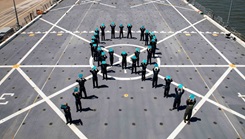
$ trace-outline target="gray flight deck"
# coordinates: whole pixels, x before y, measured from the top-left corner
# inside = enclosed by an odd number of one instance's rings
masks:
[[[91,1],[63,0],[4,46],[0,51],[0,139],[78,139],[167,139],[240,139],[245,138],[245,49],[242,43],[224,37],[225,31],[213,24],[210,19],[200,14],[192,6],[181,0],[101,0]],[[147,66],[147,81],[141,82],[141,74],[131,74],[131,69],[122,70],[120,66],[121,59],[119,56],[124,49],[130,58],[137,47],[141,50],[140,61],[146,58],[147,54],[144,42],[140,40],[139,30],[142,25],[156,34],[158,40],[157,49],[157,58],[152,60],[160,65],[158,88],[152,88],[152,72],[153,64]],[[103,80],[100,73],[99,78],[99,89],[93,89],[90,71],[92,65],[98,65],[92,60],[89,43],[96,27],[100,27],[101,23],[106,23],[106,41],[100,44],[108,56],[109,47],[115,50],[115,65],[108,68],[110,80]],[[85,84],[89,99],[82,99],[83,112],[76,113],[75,100],[72,94],[74,87],[79,85],[75,82],[80,72],[89,80]],[[118,37],[119,25],[123,23],[126,37],[127,23],[133,24],[133,39],[122,38],[110,39],[110,22],[116,22],[116,37]],[[184,124],[183,117],[185,110],[185,101],[191,93],[195,94],[197,99],[190,125]],[[179,84],[183,84],[186,90],[182,97],[181,111],[169,111],[173,104],[174,98],[174,88]],[[73,124],[67,125],[60,105],[67,102],[70,106],[73,120]],[[170,91],[171,97],[167,98],[163,97],[165,81],[163,80],[168,74],[173,78]],[[131,66],[130,60],[127,67]],[[142,69],[138,67],[138,72]]]

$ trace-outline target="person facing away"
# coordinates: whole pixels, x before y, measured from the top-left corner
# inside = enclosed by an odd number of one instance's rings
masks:
[[[187,120],[189,125],[190,124],[191,114],[192,116],[192,111],[196,102],[195,95],[192,94],[191,93],[189,97],[186,101],[186,105],[187,105],[184,115],[184,120],[185,124]]]
[[[157,87],[158,78],[158,75],[160,70],[157,63],[156,65],[155,63],[153,70],[153,75],[152,84],[152,88],[156,87],[155,88]]]
[[[69,105],[68,104],[67,102],[66,104],[62,105],[61,104],[61,109],[65,110],[64,111],[64,114],[67,122],[65,123],[68,124],[68,123],[72,124],[72,119]]]
[[[98,80],[97,73],[99,72],[96,66],[93,66],[91,71],[90,69],[91,74],[92,72],[92,76],[93,88],[96,88],[94,87],[98,88]]]
[[[142,70],[141,74],[142,72],[142,79],[141,77],[142,81],[145,81],[145,77],[147,65],[147,60],[143,60],[141,64]]]
[[[114,60],[114,51],[111,47],[109,50],[109,54],[110,64],[112,67]]]
[[[80,91],[80,95],[82,99],[82,91],[84,94],[85,98],[87,98],[87,95],[85,87],[85,82],[87,81],[84,77],[83,79],[83,74],[79,74],[78,76],[79,78],[75,81],[78,82]]]
[[[122,58],[122,69],[126,69],[127,67],[127,54],[124,50],[121,54]]]
[[[113,21],[110,25],[111,29],[111,39],[115,39],[115,28],[116,26],[114,22]]]
[[[175,109],[177,109],[178,112],[179,110],[179,109],[181,102],[181,98],[184,93],[185,89],[184,91],[183,86],[182,84],[179,84],[178,87],[175,88],[175,94],[176,92],[175,97],[173,105],[173,108],[169,110],[171,111]]]
[[[82,111],[81,97],[80,92],[78,92],[78,88],[76,88],[78,87],[74,88],[74,92],[72,93],[75,98],[76,112],[80,111],[81,113]]]
[[[131,33],[132,26],[133,25],[129,24],[127,26],[128,30],[127,37],[128,39],[130,35],[130,38],[132,38],[132,31]]]
[[[143,25],[140,29],[141,32],[140,37],[140,41],[144,41],[144,34],[145,30],[146,30],[144,26]]]
[[[120,27],[119,36],[120,39],[124,37],[123,34],[123,28],[124,28],[123,24],[120,24],[119,29]]]
[[[102,23],[100,27],[101,31],[101,41],[105,41],[105,29],[106,27],[104,23]]]
[[[173,80],[172,80],[171,76],[166,76],[165,80],[164,78],[165,81],[165,85],[164,89],[165,87],[164,92],[164,97],[168,98],[169,95],[170,85]]]

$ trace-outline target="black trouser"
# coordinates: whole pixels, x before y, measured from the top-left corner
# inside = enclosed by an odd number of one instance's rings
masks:
[[[158,78],[155,78],[153,77],[152,87],[155,87],[156,89],[157,85]]]
[[[123,39],[124,35],[123,37],[123,32],[120,32],[119,35],[120,40],[122,36]]]
[[[101,37],[101,41],[105,41],[105,34],[102,34]]]
[[[135,63],[133,66],[132,64],[132,72],[130,73],[134,73],[135,70],[135,74],[137,72],[136,65]]]
[[[92,79],[93,81],[93,88],[98,87],[98,78],[94,78]]]
[[[132,35],[131,30],[129,33],[128,31],[127,38],[129,38],[129,35],[131,39],[132,37]]]
[[[107,72],[103,72],[103,79],[106,79],[107,81]]]
[[[142,81],[145,81],[145,77],[146,71],[142,71]]]
[[[82,111],[82,105],[80,100],[77,100],[75,101],[77,113],[79,111]]]
[[[111,39],[115,39],[115,33],[111,33]]]
[[[71,113],[69,112],[70,113],[65,113],[65,117],[68,124],[69,122],[71,125],[72,121]]]
[[[137,65],[139,68],[139,58],[137,58],[136,63],[137,61]]]
[[[185,120],[190,121],[191,115],[192,115],[192,111],[187,113],[186,111],[184,114],[184,121],[187,121]],[[187,117],[187,118],[186,119],[186,117]]]
[[[144,41],[144,34],[140,36],[140,41]]]
[[[97,61],[98,63],[98,68],[101,64],[100,65],[101,61],[99,58]]]
[[[86,99],[87,96],[85,87],[79,87],[80,91],[80,95],[82,98],[82,92],[83,92]]]
[[[145,44],[147,47],[148,43],[148,39],[145,39]]]
[[[155,57],[155,55],[156,49],[152,49],[152,55],[154,59]]]
[[[110,64],[112,67],[114,59],[114,58],[110,58]]]
[[[150,64],[152,63],[151,59],[152,58],[148,56],[147,59],[147,64],[151,63]]]
[[[127,67],[127,62],[126,61],[122,61],[122,69],[126,69]]]
[[[168,97],[169,95],[169,93],[170,87],[166,86],[168,87],[165,86],[164,94],[164,98],[165,96]]]
[[[180,106],[181,100],[177,99],[176,99],[175,98],[173,105],[173,109],[176,109],[176,107],[178,111]]]

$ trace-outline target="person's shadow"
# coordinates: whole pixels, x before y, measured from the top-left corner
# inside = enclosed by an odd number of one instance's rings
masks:
[[[86,97],[81,97],[84,99],[97,99],[99,98],[95,95],[91,95]]]
[[[201,121],[201,119],[196,117],[191,117],[190,122],[194,122]]]
[[[77,126],[81,125],[82,127],[83,125],[83,123],[81,119],[76,119],[78,120],[74,120],[71,122]]]
[[[82,108],[82,112],[93,111],[95,110],[93,109],[92,109],[89,107],[85,108]]]
[[[186,109],[187,106],[185,105],[181,105],[179,108],[179,110],[183,110]]]
[[[102,85],[98,86],[98,88],[108,88],[108,86],[106,85]]]

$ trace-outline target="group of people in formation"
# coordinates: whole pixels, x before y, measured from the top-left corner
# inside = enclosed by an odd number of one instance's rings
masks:
[[[152,64],[152,58],[155,58],[157,39],[155,33],[147,31],[143,25],[140,29],[141,33],[140,34],[140,41],[145,41],[145,45],[147,46],[147,59],[142,60],[141,65],[139,65],[139,58],[140,52],[139,48],[136,48],[134,54],[131,58],[132,61],[131,74],[135,73],[139,73],[136,68],[141,66],[141,80],[144,81],[147,79],[145,77],[148,64]],[[94,61],[97,61],[97,67],[101,66],[101,72],[103,75],[103,80],[108,79],[107,74],[107,69],[108,65],[113,66],[114,60],[114,51],[111,47],[109,50],[109,58],[110,64],[107,64],[106,60],[107,58],[106,54],[103,50],[99,45],[100,42],[105,40],[105,29],[106,27],[104,23],[100,25],[100,29],[96,28],[93,35],[90,44],[91,52],[92,58],[93,56]],[[75,101],[77,112],[79,111],[82,112],[82,106],[81,102],[82,94],[83,93],[85,98],[87,98],[87,92],[86,94],[85,84],[86,80],[83,76],[83,74],[78,75],[79,78],[75,81],[79,83],[79,88],[74,88],[73,96],[75,97]],[[186,101],[186,110],[184,116],[184,122],[189,121],[186,123],[190,124],[191,117],[193,108],[196,102],[195,95],[191,94]],[[180,110],[181,98],[185,91],[183,85],[179,84],[175,89],[175,97],[174,101],[173,106],[170,110],[171,111],[175,109]],[[152,88],[157,88],[158,76],[160,69],[156,62],[153,69]],[[173,80],[168,74],[165,79],[164,93],[163,97],[169,98],[170,85]],[[93,88],[98,88],[98,79],[97,75],[99,71],[96,66],[93,66],[91,70],[92,78]],[[70,110],[70,108],[67,103],[60,106],[64,111],[67,122],[71,124],[72,120]],[[128,55],[126,51],[121,51],[122,62],[121,66],[123,70],[127,68],[127,57]],[[111,39],[115,39],[115,29],[116,25],[113,21],[110,25],[111,29]],[[127,26],[128,29],[127,34],[127,38],[132,38],[132,32],[131,30],[133,26],[129,23]],[[122,23],[119,26],[120,31],[119,32],[119,39],[124,38],[123,29],[124,27]],[[100,39],[99,31],[101,30],[101,40]]]

